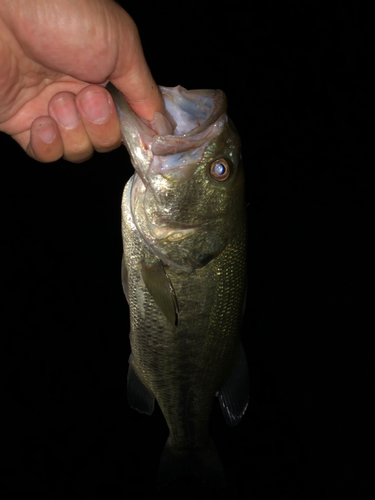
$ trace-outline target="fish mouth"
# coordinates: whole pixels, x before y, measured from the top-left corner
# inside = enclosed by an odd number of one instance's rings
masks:
[[[171,155],[197,148],[206,143],[213,130],[214,125],[221,115],[226,112],[227,106],[227,102],[225,94],[220,90],[208,90],[188,91],[180,86],[174,88],[160,87],[166,107],[167,113],[167,118],[170,115],[176,124],[173,134],[161,135],[154,138],[151,149],[154,155],[159,156]]]
[[[220,90],[187,90],[181,86],[173,87],[159,87],[165,104],[165,113],[154,112],[154,121],[149,122],[141,118],[134,113],[126,102],[122,93],[109,82],[106,87],[114,99],[120,121],[123,141],[130,153],[140,147],[155,156],[168,156],[198,148],[216,135],[215,123],[227,110],[227,100],[224,92]]]

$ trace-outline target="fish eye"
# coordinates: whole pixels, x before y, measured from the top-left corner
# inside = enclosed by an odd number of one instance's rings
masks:
[[[221,158],[220,159],[213,161],[210,167],[210,174],[212,178],[218,181],[223,181],[227,179],[229,177],[230,173],[230,167],[228,163],[225,159]]]

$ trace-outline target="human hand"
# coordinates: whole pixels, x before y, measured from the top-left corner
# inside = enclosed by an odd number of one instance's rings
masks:
[[[63,156],[66,160],[79,163],[88,159],[95,151],[106,152],[118,147],[121,141],[118,119],[112,98],[103,86],[109,79],[123,94],[135,113],[148,120],[153,120],[154,111],[163,111],[162,99],[145,60],[136,26],[130,16],[112,0],[0,0],[0,130],[12,136],[30,156],[41,162],[52,162]]]

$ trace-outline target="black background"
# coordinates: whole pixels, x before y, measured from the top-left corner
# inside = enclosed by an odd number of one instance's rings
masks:
[[[373,473],[374,371],[374,162],[372,153],[374,110],[372,75],[375,49],[370,15],[353,1],[319,2],[307,1],[228,2],[223,9],[217,2],[124,4],[138,25],[147,59],[156,82],[163,85],[223,89],[229,98],[229,113],[241,133],[246,176],[249,229],[249,287],[242,335],[251,377],[251,401],[243,421],[237,428],[226,427],[217,404],[213,411],[211,429],[231,485],[219,493],[191,479],[169,486],[162,494],[168,498],[203,493],[210,498],[242,498],[245,493],[255,499],[373,498],[369,492]],[[158,407],[151,418],[129,409],[126,399],[129,318],[119,276],[122,247],[120,228],[121,191],[133,171],[124,147],[108,154],[97,154],[85,164],[76,165],[61,161],[44,165],[29,159],[13,140],[1,134],[1,221],[0,384],[2,427],[0,453],[0,493],[4,499],[36,495],[41,499],[89,498],[93,499],[154,498],[158,460],[167,437],[166,425]]]

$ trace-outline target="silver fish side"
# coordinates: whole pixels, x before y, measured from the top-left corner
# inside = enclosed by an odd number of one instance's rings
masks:
[[[161,457],[159,468],[159,485],[164,484],[184,475],[194,475],[216,488],[226,485],[225,473],[209,433],[209,420],[214,400],[217,395],[226,422],[230,425],[237,425],[245,413],[248,401],[249,385],[246,359],[239,336],[243,312],[246,283],[246,212],[244,196],[244,181],[238,132],[226,115],[226,97],[221,91],[188,91],[180,87],[172,88],[160,87],[166,107],[165,116],[156,114],[154,122],[146,124],[130,110],[119,91],[110,84],[106,86],[114,98],[120,121],[123,141],[129,152],[135,171],[125,188],[122,203],[122,229],[124,253],[122,268],[122,282],[130,310],[130,353],[127,391],[129,404],[140,412],[151,414],[157,399],[169,429],[169,437]]]

